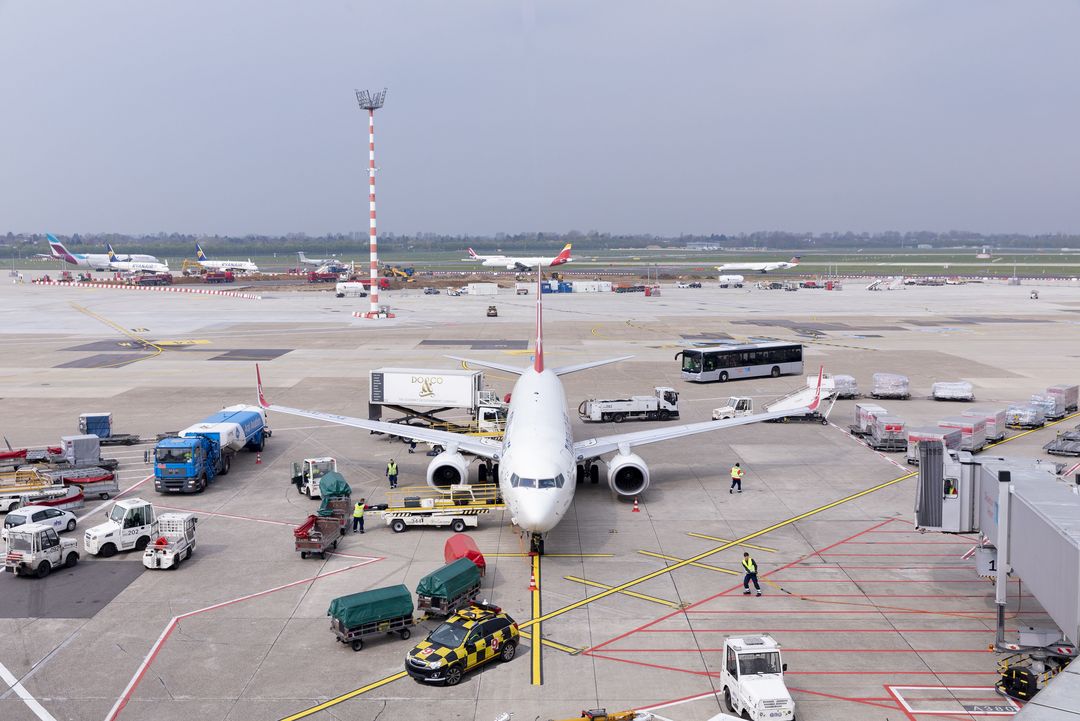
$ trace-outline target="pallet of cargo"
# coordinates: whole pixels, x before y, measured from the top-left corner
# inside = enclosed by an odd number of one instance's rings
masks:
[[[1080,425],[1076,429],[1059,434],[1055,439],[1043,446],[1043,448],[1048,454],[1063,456],[1080,456]]]

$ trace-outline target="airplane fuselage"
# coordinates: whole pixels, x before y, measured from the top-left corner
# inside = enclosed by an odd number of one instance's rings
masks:
[[[576,464],[571,423],[567,412],[564,389],[557,375],[549,369],[539,372],[530,367],[519,378],[512,391],[499,462],[499,483],[501,492],[511,512],[512,521],[521,529],[532,534],[545,534],[556,526],[567,511],[573,499],[576,485]]]
[[[154,262],[120,261],[110,261],[108,268],[112,270],[122,271],[126,272],[139,271],[154,273],[165,273],[169,272],[169,267],[165,264]]]
[[[257,266],[249,261],[202,260],[198,263],[203,267],[212,270],[231,271],[258,272]]]

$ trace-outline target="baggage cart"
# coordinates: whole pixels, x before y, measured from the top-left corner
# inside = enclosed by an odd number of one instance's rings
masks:
[[[932,399],[936,401],[964,401],[969,402],[975,400],[973,383],[964,381],[955,381],[951,382],[936,382],[932,384]]]
[[[1039,406],[1028,404],[1017,404],[1009,406],[1006,412],[1006,423],[1007,427],[1015,429],[1031,429],[1041,427],[1045,425],[1045,414],[1043,408]]]
[[[986,444],[986,423],[984,419],[963,416],[943,419],[938,422],[938,427],[945,428],[959,429],[962,433],[960,449],[974,453],[980,451]]]
[[[1030,405],[1038,407],[1042,409],[1045,420],[1051,421],[1061,419],[1066,415],[1065,402],[1064,397],[1060,395],[1042,394],[1032,394],[1030,398]]]
[[[1080,399],[1080,386],[1073,384],[1058,384],[1060,385],[1051,386],[1046,389],[1046,394],[1060,397],[1064,406],[1065,412],[1069,413],[1078,411],[1078,399]]]
[[[64,469],[43,471],[39,474],[53,483],[79,487],[85,496],[96,496],[103,500],[109,499],[111,494],[119,492],[118,480],[113,472],[104,468],[82,468],[80,469]]]
[[[1002,408],[996,409],[988,409],[981,408],[977,409],[971,409],[963,411],[962,415],[967,417],[980,418],[986,422],[986,440],[989,442],[996,442],[1004,439],[1006,434],[1006,409]]]
[[[852,435],[863,436],[869,435],[874,418],[878,416],[883,416],[887,415],[887,410],[876,403],[855,403],[855,411],[854,424],[848,427]]]
[[[414,624],[412,595],[405,585],[397,585],[334,598],[326,614],[332,618],[330,626],[338,642],[349,645],[355,652],[363,649],[363,638],[379,634],[397,634],[403,641],[411,637],[411,628]]]
[[[889,452],[907,451],[907,439],[904,420],[891,416],[875,417],[871,431],[865,442],[875,450]]]
[[[109,436],[101,439],[100,444],[102,446],[133,445],[140,443],[142,438],[135,434],[113,434]]]
[[[909,380],[906,376],[890,373],[875,373],[873,376],[873,387],[871,395],[874,398],[905,399],[910,398],[910,387]]]
[[[479,596],[481,581],[479,570],[475,564],[467,558],[461,558],[423,577],[417,585],[417,609],[447,616],[461,608],[470,604]]]
[[[919,447],[921,443],[934,441],[941,443],[946,450],[958,450],[961,444],[962,434],[961,429],[936,427],[922,427],[918,428],[909,428],[907,432],[907,445],[906,462],[912,465],[918,465],[920,456]]]
[[[321,558],[325,558],[326,551],[337,547],[339,538],[343,535],[340,522],[335,516],[326,516],[310,515],[306,521],[294,530],[295,549],[304,560],[312,555],[317,555]]]
[[[1056,438],[1042,447],[1051,455],[1066,456],[1080,456],[1080,425],[1076,429],[1057,434]]]

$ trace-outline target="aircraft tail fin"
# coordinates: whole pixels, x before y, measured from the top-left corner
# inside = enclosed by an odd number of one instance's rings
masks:
[[[474,259],[478,258],[478,257],[474,250],[470,247],[466,250],[468,250],[469,257]]]
[[[78,265],[78,261],[54,235],[47,233],[47,237],[53,256],[66,261],[71,264]]]
[[[195,245],[196,249],[196,256],[198,260],[203,261],[208,260],[208,259],[202,248],[200,243],[197,241]]]
[[[793,256],[789,262],[793,265],[798,265],[801,259],[801,256]]]
[[[542,301],[542,270],[538,265],[537,270],[536,303],[536,340],[534,360],[534,369],[538,374],[544,370],[543,344]]]
[[[572,259],[570,257],[572,244],[571,243],[567,243],[556,257],[551,261],[551,266],[561,265]]]

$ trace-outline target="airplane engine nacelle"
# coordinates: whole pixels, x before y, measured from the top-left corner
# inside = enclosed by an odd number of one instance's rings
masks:
[[[650,477],[648,468],[644,461],[637,454],[623,454],[619,453],[610,461],[606,463],[607,469],[608,484],[612,491],[624,497],[634,497],[640,495],[649,487]]]
[[[429,486],[436,488],[446,488],[454,484],[468,483],[468,464],[465,459],[460,453],[444,451],[435,457],[428,466],[427,475],[427,482]]]

